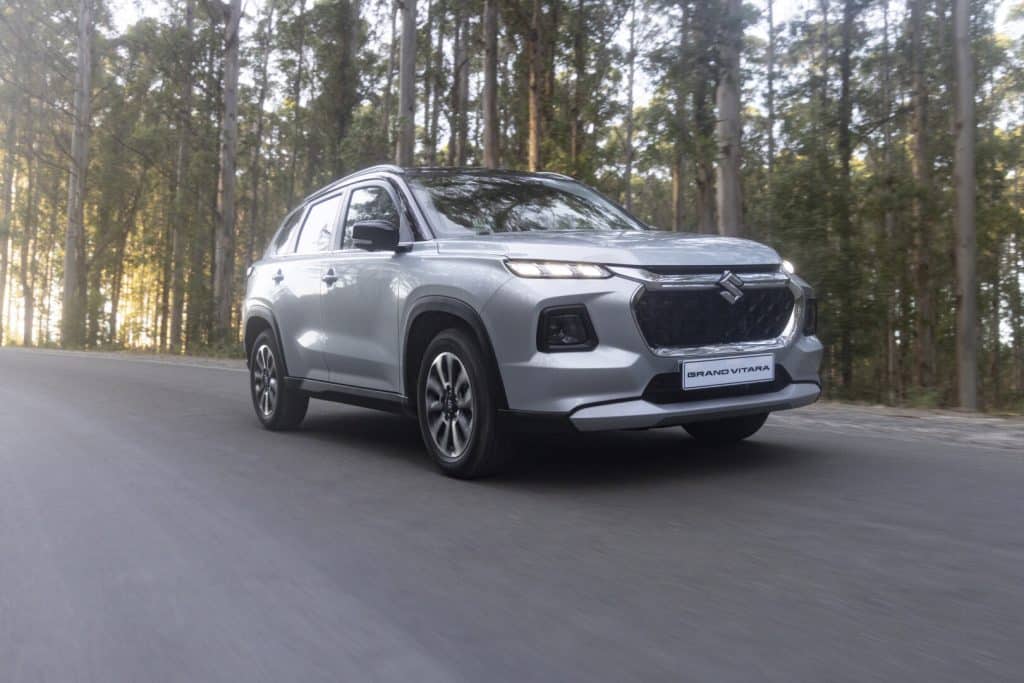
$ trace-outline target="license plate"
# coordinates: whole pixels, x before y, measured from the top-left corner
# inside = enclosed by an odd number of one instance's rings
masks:
[[[774,354],[760,354],[758,355],[737,356],[703,360],[682,361],[682,384],[684,390],[688,390],[763,382],[770,382],[774,380]]]

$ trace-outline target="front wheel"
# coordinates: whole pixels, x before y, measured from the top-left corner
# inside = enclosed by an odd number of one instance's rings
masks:
[[[504,450],[499,442],[496,426],[497,402],[493,393],[495,389],[488,380],[491,374],[477,343],[470,335],[459,329],[449,329],[441,332],[432,340],[422,358],[417,383],[417,415],[423,440],[428,451],[443,473],[457,478],[470,479],[493,473],[500,467]]]
[[[683,425],[684,429],[694,438],[700,442],[712,444],[726,444],[738,442],[756,433],[764,424],[768,416],[768,412],[751,415],[698,422]]]
[[[272,334],[267,330],[259,335],[254,343],[249,365],[252,400],[256,415],[264,427],[271,430],[287,430],[296,428],[304,420],[308,407],[309,396],[287,387],[280,351]]]

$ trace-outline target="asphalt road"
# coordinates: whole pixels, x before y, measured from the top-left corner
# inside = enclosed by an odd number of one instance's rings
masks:
[[[899,417],[845,419],[835,408],[774,417],[752,442],[721,451],[699,448],[678,429],[524,444],[521,462],[505,477],[471,484],[443,478],[425,461],[414,423],[398,417],[330,404],[316,404],[301,432],[277,435],[260,430],[250,410],[245,375],[236,368],[125,360],[92,355],[0,350],[0,681],[19,681],[805,681],[976,681],[1024,679],[1024,439],[981,448],[973,438],[953,439],[940,417],[931,431],[883,427]]]

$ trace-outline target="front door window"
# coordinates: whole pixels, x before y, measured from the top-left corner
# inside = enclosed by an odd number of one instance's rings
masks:
[[[358,188],[352,192],[344,227],[342,249],[353,249],[351,233],[353,225],[358,222],[368,220],[388,220],[398,227],[399,223],[399,215],[396,207],[390,195],[385,188],[377,186]]]

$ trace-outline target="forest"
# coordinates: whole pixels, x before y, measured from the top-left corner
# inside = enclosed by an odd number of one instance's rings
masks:
[[[773,245],[818,291],[826,393],[832,398],[909,405],[1024,411],[1024,38],[1024,2],[967,0],[242,0],[163,0],[133,5],[113,0],[4,0],[0,14],[0,344],[94,349],[141,349],[176,354],[241,354],[239,320],[246,273],[289,208],[332,179],[373,164],[476,166],[561,172],[592,185],[659,229],[745,236]]]

